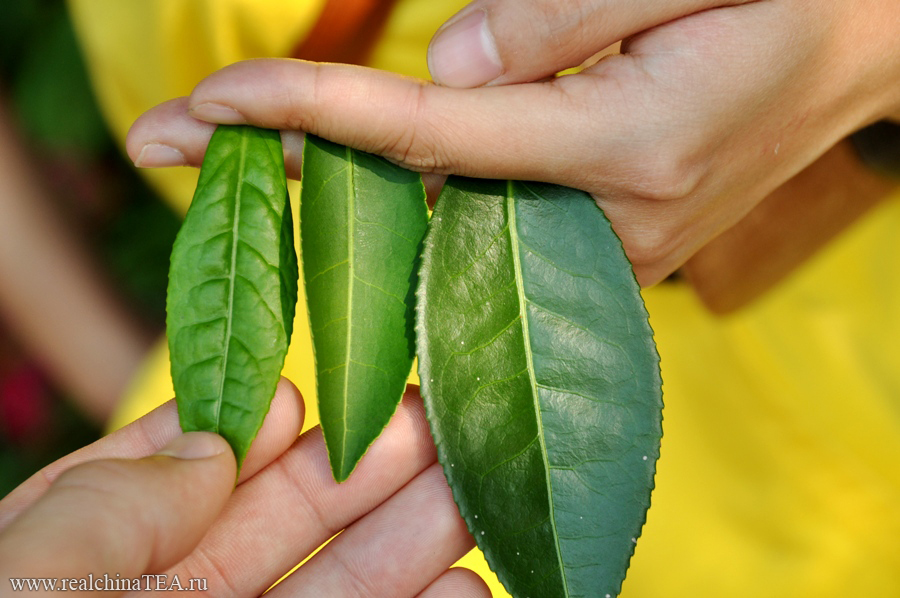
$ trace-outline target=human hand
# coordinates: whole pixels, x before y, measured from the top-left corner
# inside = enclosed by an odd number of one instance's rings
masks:
[[[505,0],[475,0],[446,23],[432,41],[429,51],[429,67],[436,81],[455,87],[508,84],[538,80],[578,61],[585,61],[603,46],[627,35],[625,51],[634,51],[635,42],[651,27],[720,5],[735,6],[750,3],[743,0],[685,0],[637,6],[627,11],[592,0],[512,2]],[[846,140],[827,151],[823,156],[773,190],[739,222],[704,246],[684,265],[685,274],[703,300],[714,311],[727,312],[746,304],[776,283],[897,186],[863,167]],[[875,34],[857,38],[857,43],[867,47],[869,58],[899,30],[896,7],[881,3],[881,8],[894,9],[892,21],[879,23],[877,3],[869,3],[856,13],[864,18],[860,30]],[[834,13],[814,16],[824,24],[844,26],[844,16]],[[896,95],[888,101],[889,112],[876,112],[877,117],[897,117]],[[771,108],[787,110],[786,117],[805,117],[793,106],[780,106],[776,100]],[[738,74],[755,63],[748,54],[733,70]],[[815,49],[814,40],[802,39],[791,50]],[[788,52],[786,63],[803,64]],[[829,54],[809,54],[805,59],[827,58]],[[793,2],[792,12],[805,10],[801,3]],[[881,51],[878,65],[889,65]],[[652,53],[658,46],[644,42]],[[883,89],[891,86],[883,82],[895,79],[881,79]],[[616,52],[612,46],[600,54]],[[843,4],[833,8],[852,10]],[[842,39],[854,39],[845,32]],[[860,84],[866,79],[859,72]],[[832,48],[831,56],[840,57]],[[677,93],[671,101],[679,102]]]
[[[490,596],[485,584],[471,571],[447,568],[474,545],[456,508],[439,467],[417,392],[410,390],[383,435],[375,442],[351,478],[338,486],[331,477],[320,429],[316,428],[296,439],[303,421],[303,403],[293,385],[283,379],[262,430],[251,448],[234,492],[235,460],[223,438],[209,433],[179,434],[175,404],[170,402],[127,427],[43,469],[0,502],[0,583],[17,578],[116,578],[141,579],[142,575],[165,574],[165,578],[144,578],[154,589],[160,580],[188,587],[189,579],[205,579],[210,595],[258,596],[296,564],[339,531],[344,531],[267,596]]]
[[[831,0],[816,3],[815,10],[800,0],[719,3],[708,0],[669,0],[664,3],[613,3],[583,0],[534,0],[529,3],[483,0],[433,41],[430,60],[438,86],[361,68],[280,60],[254,60],[225,67],[199,84],[189,98],[153,109],[136,123],[128,138],[128,152],[141,165],[199,164],[209,132],[186,114],[214,123],[241,123],[314,133],[425,172],[550,181],[590,191],[610,217],[643,286],[658,282],[712,239],[736,223],[766,196],[804,169],[855,128],[900,110],[899,88],[886,82],[900,80],[900,55],[893,51],[900,27],[900,5],[894,0],[867,0],[864,5]],[[578,74],[545,81],[540,78],[572,66],[623,37],[622,55],[610,56]],[[479,23],[489,23],[497,50],[492,68],[477,67],[476,41],[484,38]],[[177,155],[144,150],[147,144],[176,148]],[[458,90],[445,85],[475,85],[490,80],[491,86]],[[289,143],[289,171],[298,171]]]

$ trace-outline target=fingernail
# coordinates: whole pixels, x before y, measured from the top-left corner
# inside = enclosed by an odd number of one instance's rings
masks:
[[[181,166],[186,164],[185,155],[177,149],[167,145],[159,143],[148,143],[143,147],[134,163],[138,167],[158,167]]]
[[[220,436],[207,432],[188,432],[174,439],[159,451],[155,455],[169,456],[181,459],[202,459],[212,457],[221,454],[227,449],[227,445]]]
[[[221,124],[246,124],[246,120],[242,114],[233,108],[219,103],[208,102],[192,107],[189,111],[190,115],[201,120]]]
[[[434,81],[439,84],[454,87],[476,87],[494,80],[502,74],[503,68],[493,37],[488,26],[486,13],[482,10],[477,10],[452,23],[436,35],[429,46],[428,55],[428,67]]]

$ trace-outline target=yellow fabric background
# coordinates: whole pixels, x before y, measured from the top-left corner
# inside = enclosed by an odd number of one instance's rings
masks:
[[[872,213],[763,300],[727,319],[710,316],[681,284],[664,285],[644,292],[661,352],[666,404],[662,453],[652,507],[622,593],[625,597],[830,597],[863,596],[876,598],[900,595],[900,352],[900,264],[898,260],[899,196]],[[140,2],[116,0],[69,0],[102,106],[119,140],[138,115],[158,102],[188,93],[200,78],[225,64],[249,57],[285,55],[311,27],[325,0],[159,0]],[[433,31],[465,2],[438,3],[431,0],[401,0],[371,61],[371,66],[426,77],[424,50]],[[113,425],[129,422],[172,396],[165,343],[161,341],[146,361]],[[308,427],[316,423],[312,361],[306,318],[299,314],[285,370],[308,400]],[[175,208],[184,212],[194,189],[195,170],[167,169],[145,173]],[[474,551],[464,562],[489,579],[495,596],[506,595]]]

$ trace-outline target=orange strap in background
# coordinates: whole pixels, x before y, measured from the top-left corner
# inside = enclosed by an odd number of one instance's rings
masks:
[[[351,64],[364,64],[382,31],[396,0],[328,0],[324,8],[312,30],[295,48],[292,54],[295,58],[319,62],[335,62]]]

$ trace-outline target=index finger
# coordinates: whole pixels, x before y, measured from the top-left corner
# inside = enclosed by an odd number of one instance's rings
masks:
[[[207,77],[194,90],[189,99],[190,114],[198,119],[225,124],[249,123],[268,128],[303,130],[361,150],[377,154],[416,171],[492,178],[539,179],[557,183],[570,178],[586,155],[578,140],[585,138],[584,113],[588,105],[574,98],[552,82],[471,90],[446,89],[423,81],[363,67],[315,63],[285,59],[262,59],[235,63]],[[129,138],[129,148],[139,145]]]

